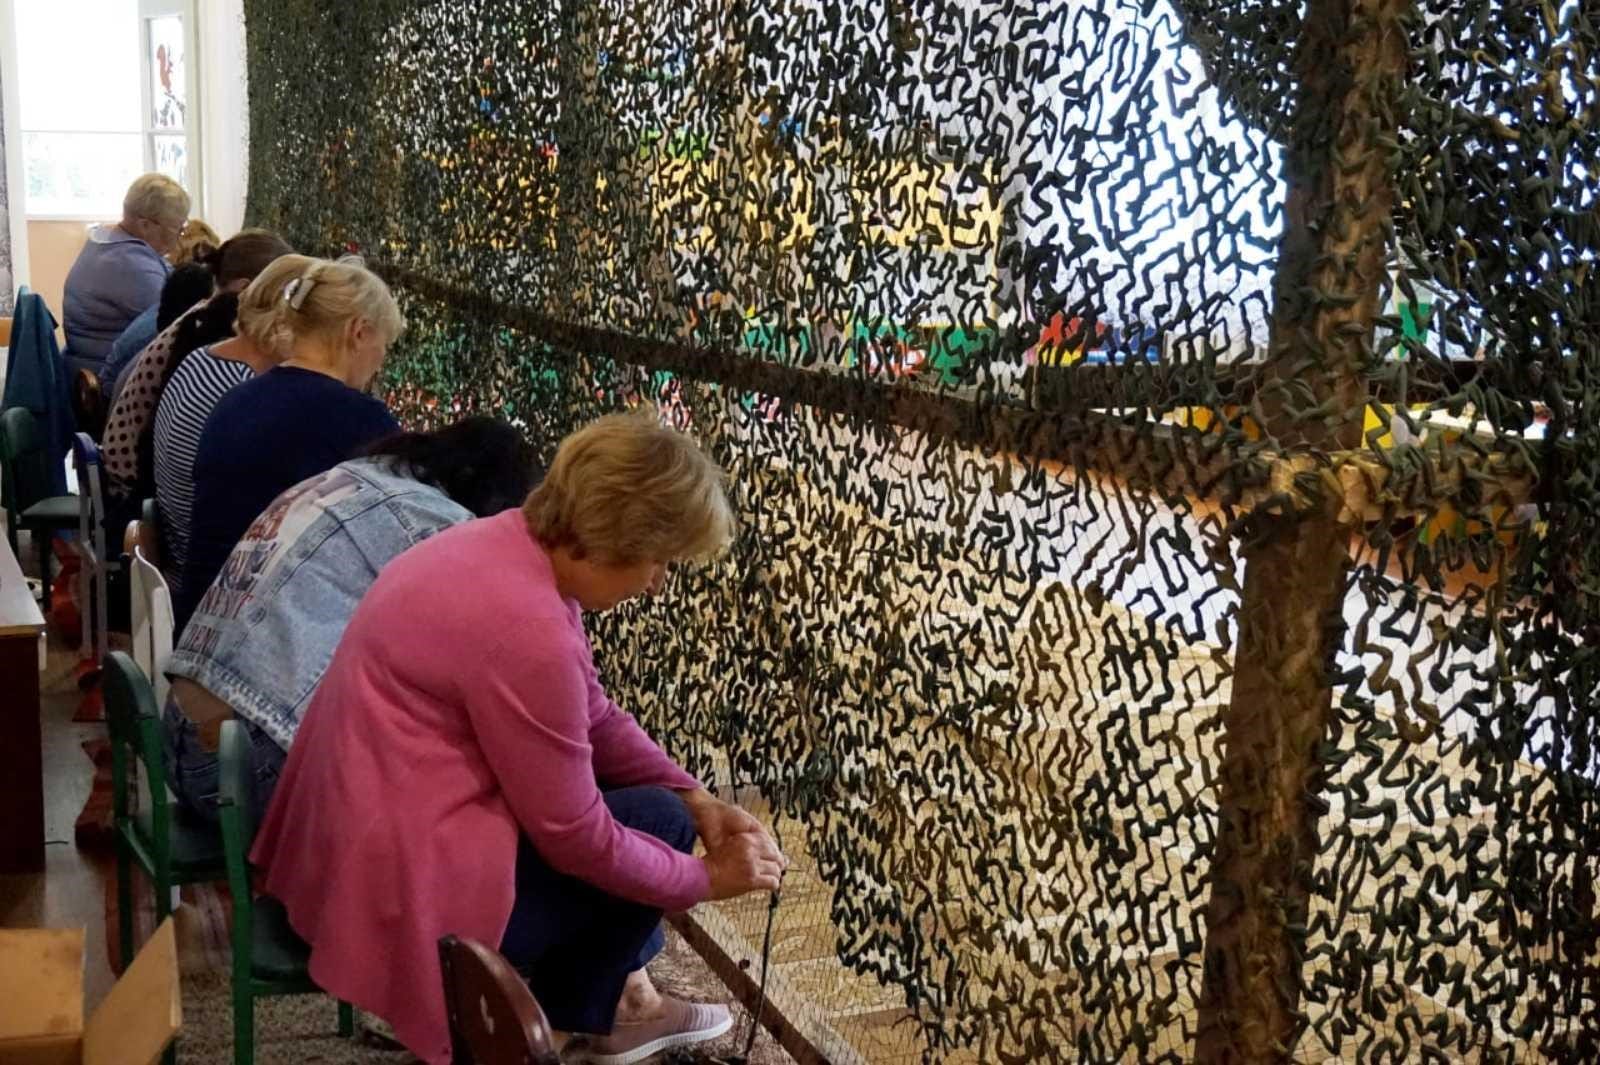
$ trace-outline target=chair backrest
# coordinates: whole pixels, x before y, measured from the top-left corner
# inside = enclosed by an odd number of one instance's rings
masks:
[[[87,433],[79,432],[73,435],[73,455],[82,509],[87,512],[90,519],[96,521],[103,518],[104,512],[102,485],[103,464],[100,448]]]
[[[164,567],[168,561],[163,525],[157,498],[151,497],[143,500],[141,506],[141,518],[145,539],[144,544],[147,558],[158,567]]]
[[[149,787],[153,849],[159,854],[167,854],[169,847],[169,824],[164,747],[160,720],[152,686],[138,664],[125,652],[113,651],[105,655],[102,666],[102,680],[107,721],[113,756],[113,811],[119,824],[129,817],[128,790],[128,752],[143,764]]]
[[[153,500],[145,500],[141,513],[145,516],[128,521],[124,529],[122,544],[123,555],[131,556],[135,547],[141,548],[147,560],[158,567],[162,567],[163,559],[160,542],[160,532],[150,515]]]
[[[133,547],[130,579],[133,656],[153,685],[157,707],[164,705],[170,684],[163,672],[173,647],[174,619],[170,590],[161,571],[146,558],[141,543]]]
[[[73,454],[79,489],[79,537],[74,545],[82,560],[79,577],[81,594],[82,646],[86,654],[92,653],[97,660],[104,659],[108,646],[107,570],[113,564],[107,550],[102,482],[103,463],[99,447],[86,433],[78,432],[73,435]]]
[[[233,899],[234,979],[248,978],[249,953],[241,944],[251,943],[253,923],[253,886],[249,864],[249,855],[256,833],[249,742],[242,725],[235,719],[222,723],[218,753],[219,770],[218,813],[223,844],[228,885]]]
[[[72,393],[75,421],[79,428],[98,441],[102,435],[106,418],[106,403],[98,375],[87,369],[80,369],[72,377]]]
[[[0,414],[0,480],[8,513],[13,516],[53,494],[47,455],[34,413],[26,407],[11,407]]]
[[[241,855],[247,858],[253,842],[257,826],[254,817],[253,788],[249,739],[241,724],[236,719],[223,722],[218,752],[219,772],[218,804],[220,808],[231,809],[236,839]],[[224,819],[225,837],[229,819]]]
[[[497,952],[473,940],[446,935],[438,944],[454,1065],[560,1065],[560,1057],[552,1046],[550,1026],[540,1005],[516,970]]]

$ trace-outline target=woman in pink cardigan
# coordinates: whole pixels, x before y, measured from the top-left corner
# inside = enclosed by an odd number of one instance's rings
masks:
[[[529,979],[554,1029],[579,1036],[567,1060],[629,1065],[664,1049],[711,1039],[731,1026],[727,1010],[659,996],[642,967],[658,946],[660,912],[777,887],[786,861],[755,818],[710,796],[605,695],[598,681],[580,611],[604,610],[662,586],[669,562],[718,551],[731,536],[732,520],[717,467],[686,436],[661,426],[653,414],[611,415],[564,439],[545,479],[520,509],[447,529],[388,563],[354,614],[296,736],[252,857],[311,951],[310,974],[326,991],[385,1018],[410,1050],[434,1065],[451,1060],[435,942],[447,932],[497,944]],[[706,855],[692,854],[697,835]]]

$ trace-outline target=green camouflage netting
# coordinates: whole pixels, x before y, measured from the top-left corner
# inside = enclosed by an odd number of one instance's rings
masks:
[[[411,324],[386,373],[391,405],[414,425],[484,410],[518,419],[542,450],[598,413],[649,400],[726,465],[742,526],[734,551],[593,626],[610,690],[693,768],[773,821],[796,862],[778,912],[770,991],[775,1009],[832,1062],[1600,1060],[1595,692],[1600,531],[1596,170],[1600,128],[1600,10],[1586,0],[979,0],[838,4],[806,0],[591,3],[249,0],[251,216],[311,252],[359,251],[393,283]],[[700,908],[705,932],[735,959],[758,951],[764,900]]]

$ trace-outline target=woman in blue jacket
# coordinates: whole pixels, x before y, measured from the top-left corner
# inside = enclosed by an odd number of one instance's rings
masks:
[[[90,230],[88,240],[65,279],[63,302],[63,326],[67,341],[67,364],[70,371],[87,368],[98,376],[116,340],[135,318],[157,303],[171,267],[164,256],[176,246],[188,216],[191,200],[182,187],[166,175],[151,173],[136,178],[125,195],[122,220],[114,225],[97,225]]]

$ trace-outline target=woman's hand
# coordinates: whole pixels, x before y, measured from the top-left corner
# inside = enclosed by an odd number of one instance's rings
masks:
[[[690,812],[707,853],[704,860],[711,878],[711,900],[734,897],[756,890],[777,890],[788,862],[765,827],[747,811],[717,799],[703,788],[681,795]]]
[[[771,842],[771,837],[757,819],[739,807],[718,800],[702,788],[693,792],[683,793],[682,797],[695,823],[697,833],[709,852],[716,849],[730,836],[742,833],[759,833]]]
[[[710,847],[703,861],[710,877],[710,900],[715,901],[733,898],[754,891],[776,891],[780,887],[783,870],[788,863],[764,832],[743,832],[725,837],[716,847]]]

